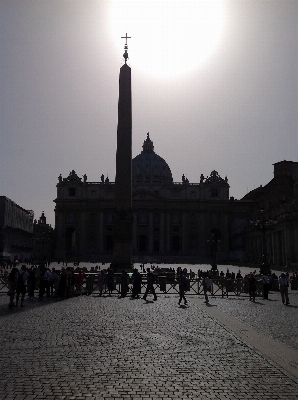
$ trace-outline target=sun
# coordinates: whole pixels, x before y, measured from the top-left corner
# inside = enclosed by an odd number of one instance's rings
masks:
[[[224,25],[224,0],[173,1],[143,0],[134,1],[118,0],[110,2],[109,13],[109,20],[114,41],[119,51],[123,51],[124,40],[120,38],[127,33],[131,38],[128,43],[129,49],[130,65],[148,74],[166,79],[194,70],[211,54],[219,43]]]

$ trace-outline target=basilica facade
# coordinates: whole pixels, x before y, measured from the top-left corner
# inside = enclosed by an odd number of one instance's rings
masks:
[[[229,198],[229,186],[227,177],[223,178],[214,170],[206,177],[201,175],[198,183],[190,183],[183,174],[180,182],[174,182],[171,170],[166,161],[155,152],[153,143],[148,134],[143,144],[141,153],[132,159],[132,188],[133,234],[132,253],[134,262],[223,262],[231,260],[230,231],[231,220],[236,227],[245,218],[246,206],[235,206],[236,202]],[[102,176],[99,182],[88,182],[86,174],[81,179],[74,170],[65,179],[60,175],[57,187],[57,196],[55,200],[56,257],[62,259],[75,259],[111,262],[113,248],[113,219],[115,195],[115,184]],[[232,252],[232,257],[241,258],[242,244]]]

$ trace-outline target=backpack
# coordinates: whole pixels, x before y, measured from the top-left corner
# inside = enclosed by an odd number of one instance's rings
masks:
[[[188,278],[184,275],[183,276],[182,280],[183,284],[185,293],[186,291],[190,291],[190,282]]]

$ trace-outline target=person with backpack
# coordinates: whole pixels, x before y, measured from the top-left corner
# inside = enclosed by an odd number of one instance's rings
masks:
[[[16,307],[18,307],[18,305],[20,294],[21,296],[21,300],[20,307],[24,307],[24,299],[27,289],[27,284],[28,274],[27,270],[26,265],[22,265],[21,269],[18,272],[18,278],[16,290]]]
[[[254,273],[251,272],[248,279],[249,292],[249,296],[250,296],[249,300],[255,302],[256,286],[256,279]]]
[[[8,296],[10,297],[9,308],[15,307],[16,306],[14,303],[14,298],[16,291],[18,280],[18,269],[15,267],[13,267],[8,277]]]
[[[154,288],[155,278],[153,272],[151,272],[150,268],[147,268],[147,285],[145,293],[143,297],[143,298],[145,301],[150,290],[154,297],[154,301],[158,300],[157,299],[157,296]]]
[[[203,278],[202,283],[205,299],[205,303],[208,304],[209,304],[208,291],[210,292],[211,291],[212,283],[211,279],[209,277],[207,272],[206,271],[203,275]]]
[[[185,297],[185,293],[188,289],[188,281],[185,273],[180,268],[178,275],[177,274],[177,279],[179,287],[179,299],[178,303],[180,306],[180,304],[183,298],[184,302],[185,306],[187,303],[187,301]]]

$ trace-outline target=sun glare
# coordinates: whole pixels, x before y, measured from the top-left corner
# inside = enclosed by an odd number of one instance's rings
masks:
[[[119,51],[123,51],[124,40],[119,39],[126,34],[132,38],[128,40],[130,65],[156,77],[169,78],[193,70],[208,57],[218,44],[222,33],[224,22],[224,9],[222,0],[172,1],[174,0],[160,1],[154,0],[148,1],[144,0],[133,1],[119,0],[110,2],[109,16],[113,38]]]

